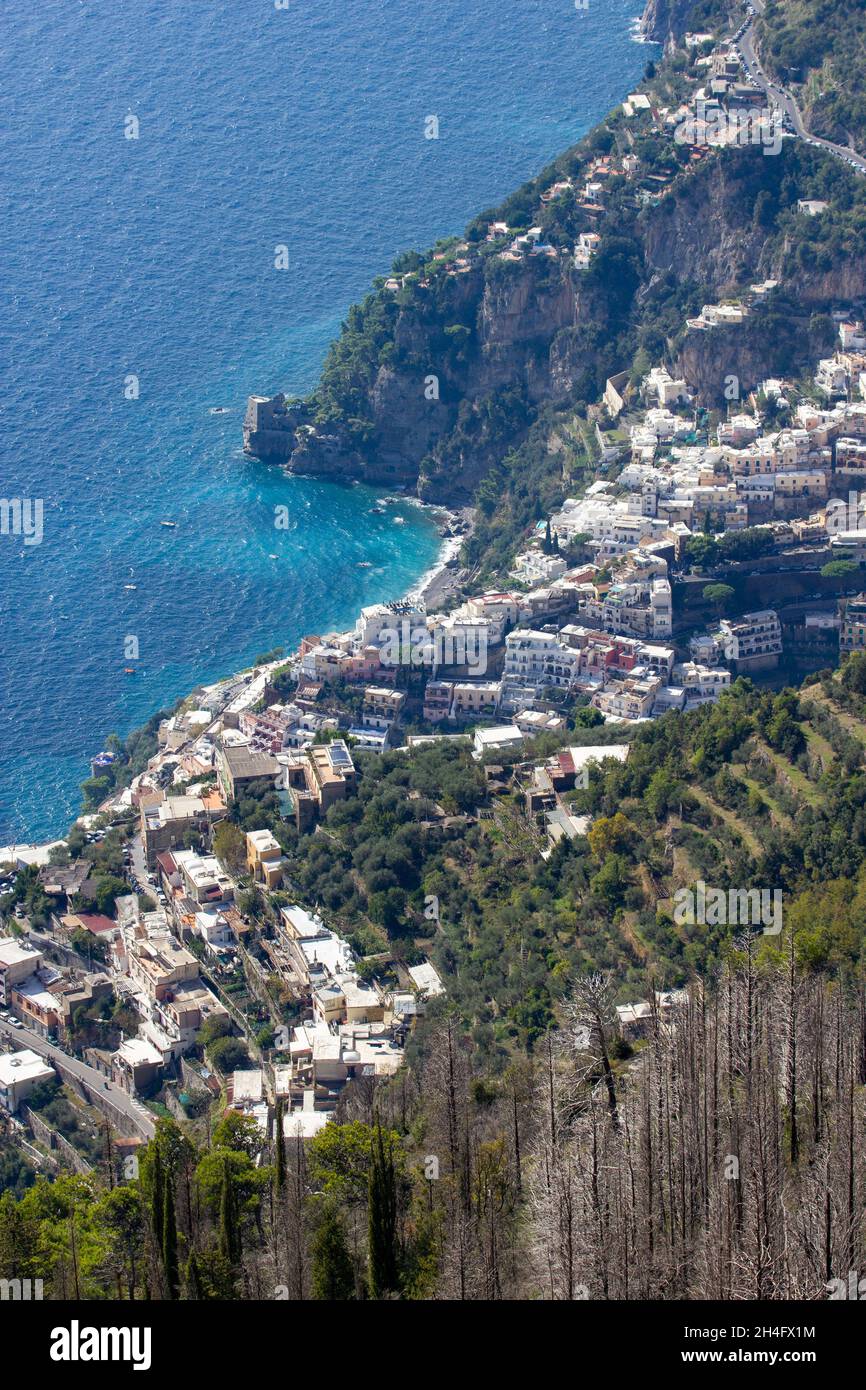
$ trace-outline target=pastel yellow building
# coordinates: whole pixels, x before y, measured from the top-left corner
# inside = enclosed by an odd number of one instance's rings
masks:
[[[282,881],[284,858],[280,845],[270,830],[265,829],[246,833],[247,855],[247,869],[255,881],[263,883],[268,889],[277,889]]]

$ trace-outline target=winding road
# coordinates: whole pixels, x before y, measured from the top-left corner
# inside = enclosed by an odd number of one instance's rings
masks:
[[[768,103],[778,108],[786,115],[795,134],[811,146],[823,149],[840,159],[861,174],[866,174],[866,158],[848,148],[811,134],[805,125],[797,103],[788,91],[780,85],[769,80],[764,74],[755,50],[754,35],[754,16],[750,16],[741,32],[731,42],[740,55],[750,78],[764,93]],[[754,0],[755,7],[760,13],[763,9],[763,3]]]

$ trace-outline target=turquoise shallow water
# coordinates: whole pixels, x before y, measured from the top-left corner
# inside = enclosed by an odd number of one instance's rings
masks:
[[[309,390],[347,306],[401,250],[457,230],[579,136],[638,77],[648,52],[629,40],[633,0],[594,0],[580,13],[566,0],[530,0],[493,6],[468,0],[293,3],[283,12],[263,0],[84,0],[74,3],[5,0],[0,25],[0,178],[3,274],[0,370],[2,496],[44,499],[44,540],[38,547],[0,535],[0,844],[62,832],[78,807],[78,785],[108,731],[126,732],[199,682],[239,668],[276,643],[291,645],[306,631],[349,624],[362,603],[402,594],[434,560],[439,540],[427,515],[408,507],[405,527],[369,514],[369,490],[294,479],[242,458],[240,426],[247,393]],[[289,270],[272,269],[276,244],[290,247]],[[274,529],[274,507],[289,506],[290,530]],[[422,138],[429,114],[440,117],[440,140]],[[124,399],[124,380],[133,373],[140,382],[139,399]],[[123,139],[127,114],[139,118],[139,139]],[[123,656],[130,635],[139,641],[138,663]]]

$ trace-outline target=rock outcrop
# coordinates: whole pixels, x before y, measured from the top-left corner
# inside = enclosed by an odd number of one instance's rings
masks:
[[[673,40],[679,40],[689,29],[690,14],[694,6],[694,0],[647,0],[640,22],[640,31],[644,38],[666,46]]]
[[[720,159],[714,161],[704,177],[694,179],[685,196],[667,199],[647,213],[644,220],[644,251],[647,265],[656,270],[673,272],[679,281],[705,284],[719,294],[763,273],[762,259],[767,232],[744,221],[742,203],[735,183]]]
[[[584,364],[571,332],[604,312],[603,297],[579,290],[569,257],[553,263],[537,257],[520,263],[503,263],[502,272],[486,277],[479,271],[454,279],[460,289],[434,315],[411,303],[399,311],[394,329],[394,354],[377,369],[367,394],[372,437],[360,443],[351,427],[316,426],[309,409],[282,396],[250,398],[244,423],[245,452],[307,474],[415,486],[428,500],[468,500],[494,458],[499,438],[492,400],[504,392],[524,402],[523,416],[530,416],[541,403],[566,399]],[[467,350],[455,358],[442,348],[441,323],[467,315],[467,302],[471,305],[472,332]]]

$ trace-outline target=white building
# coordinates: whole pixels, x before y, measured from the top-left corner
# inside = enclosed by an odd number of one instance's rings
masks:
[[[394,632],[408,634],[407,640],[422,640],[427,630],[427,613],[423,604],[406,600],[387,604],[376,604],[364,607],[355,625],[354,638],[359,649],[379,645]]]
[[[725,658],[725,653],[722,634],[717,631],[712,633],[699,633],[692,636],[689,640],[689,650],[693,662],[699,665],[711,666]]]
[[[528,550],[516,556],[512,575],[520,581],[529,584],[544,584],[566,573],[567,565],[565,558],[558,554],[546,554],[539,550]]]
[[[601,711],[608,720],[633,722],[649,718],[652,713],[657,696],[662,687],[662,678],[650,676],[646,678],[629,677],[623,680],[611,680],[591,698],[593,706]]]
[[[709,667],[693,661],[677,664],[673,671],[673,679],[685,692],[687,703],[699,704],[717,700],[724,690],[730,688],[731,672],[725,667]]]
[[[8,1005],[10,996],[10,990],[32,975],[43,961],[43,954],[30,945],[29,941],[23,941],[11,936],[0,939],[0,1004]]]
[[[630,94],[622,104],[624,113],[627,117],[631,117],[636,114],[650,111],[650,100],[644,93],[636,93]]]
[[[612,584],[607,591],[596,596],[593,590],[580,604],[581,620],[592,626],[614,634],[656,639],[670,637],[672,632],[672,608],[671,587],[667,578],[657,577],[649,579]]]
[[[600,234],[589,232],[584,232],[579,235],[574,251],[574,268],[583,271],[589,269],[592,258],[598,249],[601,239]]]
[[[476,729],[474,736],[474,756],[479,759],[487,754],[496,754],[517,749],[523,746],[524,736],[516,725],[507,725],[483,729]]]
[[[210,953],[217,956],[235,948],[235,941],[227,920],[221,911],[213,908],[205,908],[195,912],[195,928]]]
[[[428,998],[434,997],[445,993],[441,978],[433,965],[428,960],[418,965],[408,968],[408,973],[417,991]]]
[[[734,663],[738,672],[760,669],[767,669],[777,666],[782,652],[781,626],[775,610],[763,610],[747,614],[736,620],[723,619],[719,624],[725,658]]]
[[[280,908],[279,939],[288,952],[291,965],[304,986],[308,988],[318,986],[354,969],[354,954],[349,944],[326,926],[318,914],[311,914],[297,904]]]
[[[171,853],[181,877],[183,891],[195,902],[201,905],[232,901],[234,896],[234,886],[231,878],[222,868],[214,855],[201,855],[193,850],[176,850]]]
[[[844,351],[861,351],[866,350],[866,335],[862,321],[847,321],[839,324],[839,334],[841,346]]]
[[[744,413],[731,416],[729,420],[720,422],[717,432],[717,437],[719,445],[728,445],[736,448],[740,448],[755,441],[758,437],[760,430],[759,422],[755,417]]]
[[[6,1054],[0,1054],[0,1105],[8,1114],[14,1114],[20,1105],[38,1085],[53,1078],[55,1074],[54,1069],[45,1063],[37,1053],[29,1049]]]
[[[670,374],[664,366],[654,367],[642,380],[641,389],[644,395],[652,397],[658,401],[659,406],[667,407],[673,404],[687,403],[690,399],[690,394],[685,379],[673,379]]]
[[[816,387],[829,397],[845,395],[847,391],[848,379],[845,367],[837,358],[827,358],[819,360],[814,378]]]
[[[502,694],[503,702],[508,701],[510,685],[534,689],[537,694],[547,688],[566,690],[572,685],[579,659],[576,653],[562,642],[557,634],[525,629],[517,629],[507,635]]]

